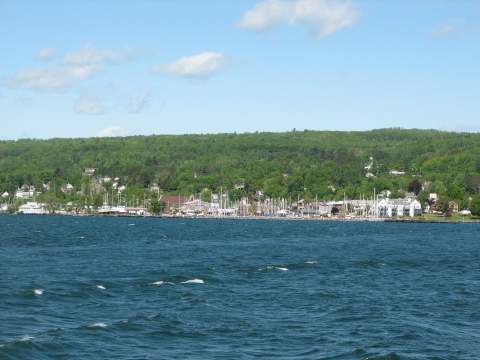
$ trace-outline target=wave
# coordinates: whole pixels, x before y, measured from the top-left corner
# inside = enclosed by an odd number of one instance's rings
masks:
[[[18,341],[22,342],[26,342],[31,340],[35,338],[32,336],[27,336],[29,335],[25,336],[17,340]]]
[[[180,283],[184,284],[204,284],[204,281],[201,279],[193,279],[189,280],[186,281]]]
[[[174,285],[174,283],[172,282],[167,281],[163,281],[159,280],[161,281],[156,281],[152,283],[147,284],[149,285],[153,285],[160,286],[169,284],[170,285]]]
[[[149,284],[150,285],[163,285],[166,283],[163,281],[158,281],[154,282]]]
[[[104,328],[108,327],[108,325],[102,322],[97,322],[99,323],[95,323],[87,326],[90,328]]]
[[[270,266],[265,266],[267,267],[258,268],[259,271],[272,270],[288,271],[290,270],[286,267]]]

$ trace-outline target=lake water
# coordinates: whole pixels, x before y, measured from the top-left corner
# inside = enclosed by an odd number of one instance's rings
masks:
[[[331,359],[478,359],[480,355],[480,224],[417,224],[360,222],[123,218],[1,215],[0,223],[0,359]]]

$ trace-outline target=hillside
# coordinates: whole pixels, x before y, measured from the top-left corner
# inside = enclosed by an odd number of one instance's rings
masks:
[[[95,138],[0,141],[0,192],[14,194],[17,189],[25,185],[32,185],[37,189],[50,182],[50,191],[64,198],[98,194],[87,187],[92,184],[91,177],[84,175],[85,168],[96,168],[95,176],[119,177],[118,182],[126,186],[125,195],[145,196],[146,190],[157,184],[163,194],[198,194],[207,189],[212,192],[229,189],[236,196],[253,196],[258,190],[271,197],[312,198],[329,199],[338,198],[345,193],[350,198],[373,195],[373,191],[391,190],[394,194],[405,191],[414,180],[431,182],[431,191],[459,201],[478,191],[480,168],[480,134],[444,132],[429,130],[383,129],[363,132],[294,131],[286,133],[260,133],[200,135],[160,135],[113,138]],[[74,186],[71,195],[63,196],[59,190],[68,183]],[[246,189],[233,191],[235,184],[244,184]],[[391,174],[392,170],[398,171],[397,175]]]

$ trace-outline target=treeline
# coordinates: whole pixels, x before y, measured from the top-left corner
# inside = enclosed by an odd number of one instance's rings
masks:
[[[84,173],[85,168],[96,168],[95,175],[119,177],[119,183],[126,186],[126,193],[140,196],[155,183],[163,194],[200,194],[206,189],[211,192],[230,191],[233,196],[253,196],[259,190],[268,197],[338,199],[345,194],[350,198],[370,197],[374,191],[391,190],[393,198],[412,188],[412,181],[431,183],[431,191],[455,200],[466,199],[480,189],[480,134],[446,132],[427,130],[383,129],[362,132],[296,131],[284,133],[265,133],[137,136],[116,138],[95,138],[0,141],[0,191],[11,194],[24,185],[34,186],[37,190],[47,183],[60,195],[59,189],[68,183],[74,186],[71,196],[88,193],[87,188],[91,181]],[[244,184],[244,189],[233,191],[235,185]],[[406,174],[391,175],[392,169]]]

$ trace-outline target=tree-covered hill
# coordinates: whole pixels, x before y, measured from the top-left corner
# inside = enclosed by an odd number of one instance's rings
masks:
[[[459,200],[466,198],[478,190],[480,174],[480,134],[446,132],[427,130],[384,129],[362,132],[296,131],[281,133],[210,134],[204,135],[160,135],[113,138],[95,138],[0,141],[0,191],[12,194],[23,185],[31,185],[38,189],[48,182],[61,187],[68,183],[74,186],[76,196],[81,196],[90,180],[84,173],[85,168],[96,168],[96,176],[118,177],[120,183],[138,195],[156,183],[164,194],[198,194],[206,188],[215,193],[221,189],[233,190],[235,184],[245,184],[245,190],[236,190],[238,195],[252,195],[259,191],[270,197],[294,197],[327,199],[338,198],[345,193],[350,198],[373,195],[373,191],[391,190],[394,194],[407,190],[413,180],[431,183],[431,191]],[[392,169],[398,171],[397,175],[391,174]]]

